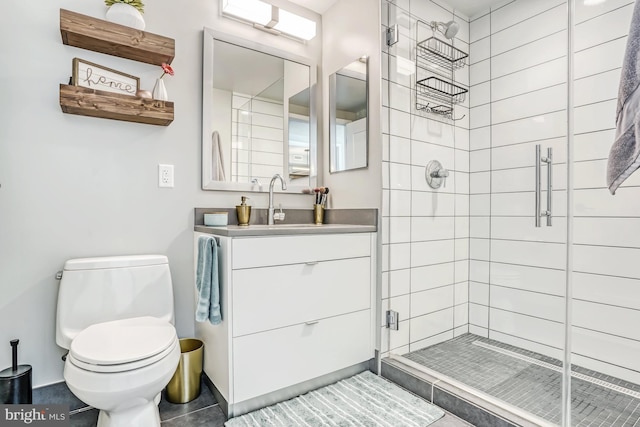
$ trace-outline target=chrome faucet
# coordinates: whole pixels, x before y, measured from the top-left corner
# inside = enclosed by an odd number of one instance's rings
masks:
[[[274,184],[277,178],[280,180],[282,189],[285,190],[287,189],[286,183],[280,174],[275,174],[272,178],[269,185],[269,195],[268,218],[268,225],[274,225],[275,221],[274,220],[274,214],[275,210],[273,204],[273,194]]]

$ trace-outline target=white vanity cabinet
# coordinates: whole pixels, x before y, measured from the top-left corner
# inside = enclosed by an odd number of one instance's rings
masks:
[[[375,233],[346,233],[333,234],[236,237],[219,236],[220,246],[221,300],[223,321],[219,326],[200,322],[196,327],[198,337],[205,342],[205,363],[204,370],[226,402],[230,417],[297,395],[317,386],[337,380],[342,372],[345,377],[350,369],[355,373],[374,357]]]

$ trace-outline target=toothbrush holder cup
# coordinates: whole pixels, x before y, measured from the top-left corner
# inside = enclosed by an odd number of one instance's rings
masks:
[[[317,225],[322,225],[324,220],[324,206],[321,204],[314,204],[313,210],[314,216],[314,223]]]

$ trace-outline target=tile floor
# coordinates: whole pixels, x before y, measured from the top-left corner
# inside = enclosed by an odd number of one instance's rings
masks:
[[[159,406],[160,410],[161,423],[161,427],[196,427],[200,426],[213,427],[223,427],[224,423],[226,419],[222,411],[219,407],[215,399],[207,387],[203,385],[201,395],[193,401],[185,404],[173,404],[168,402],[163,398]],[[98,411],[94,409],[82,410],[84,409],[76,409],[72,414],[70,419],[72,427],[95,427],[97,422]],[[443,418],[430,425],[436,427],[469,427],[471,425],[448,413]]]
[[[173,404],[166,401],[164,394],[159,406],[161,422],[162,427],[184,427],[199,426],[222,427],[226,419],[222,411],[219,407],[215,399],[207,387],[203,385],[200,396],[196,399],[185,404]],[[82,408],[72,412],[70,419],[72,427],[94,427],[97,423],[98,411],[94,409],[83,410]]]
[[[560,372],[561,361],[513,346],[471,334],[466,334],[448,341],[403,355],[408,359],[427,367],[556,424],[560,424],[561,414],[562,377]],[[594,426],[621,427],[640,425],[640,399],[634,396],[640,393],[639,385],[573,365],[574,377],[571,382],[572,404],[572,425],[583,427]],[[595,384],[593,380],[609,383],[612,387]],[[575,374],[581,374],[583,378],[576,378]]]

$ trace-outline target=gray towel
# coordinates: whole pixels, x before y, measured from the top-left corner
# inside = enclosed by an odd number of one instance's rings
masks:
[[[640,85],[640,2],[636,2],[634,10],[625,53],[619,90],[616,117],[616,132],[614,144],[611,148],[608,161],[607,182],[611,194],[615,194],[616,189],[636,170],[640,167],[640,119],[639,115],[640,107],[640,93],[638,89]]]
[[[208,236],[201,236],[198,241],[198,253],[196,279],[197,297],[197,304],[195,316],[195,320],[199,322],[203,322],[208,319],[214,325],[221,323],[220,294],[219,286],[218,267],[217,242],[215,238]]]

